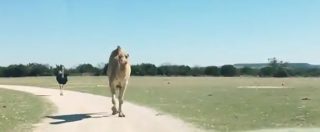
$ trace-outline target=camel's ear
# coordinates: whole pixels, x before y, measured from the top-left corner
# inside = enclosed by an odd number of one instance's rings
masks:
[[[129,54],[128,54],[125,56],[127,60],[129,58]]]
[[[118,45],[116,51],[119,53],[121,49],[120,45],[119,47]]]

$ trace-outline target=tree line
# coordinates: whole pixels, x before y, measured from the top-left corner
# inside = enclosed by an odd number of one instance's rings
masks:
[[[0,67],[0,77],[15,77],[34,76],[52,76],[57,74],[59,68],[60,70],[63,65],[57,65],[54,67],[49,65],[36,63],[31,63],[26,65],[22,64],[16,64],[10,65],[6,67]],[[96,75],[94,76],[104,75],[106,72],[107,71],[103,68],[94,67],[93,65],[89,64],[81,64],[74,68],[72,68],[66,69],[66,73],[70,75]]]
[[[185,65],[165,65],[157,66],[153,64],[147,63],[132,65],[132,75],[135,76],[222,76],[226,77],[243,76],[248,76],[271,77],[288,77],[292,76],[311,77],[320,77],[320,68],[293,68],[288,66],[286,62],[280,61],[275,58],[270,58],[268,66],[258,69],[259,68],[244,67],[238,68],[232,65],[224,65],[220,67],[216,66],[198,67],[192,67]],[[36,76],[53,76],[58,72],[57,69],[63,65],[58,65],[54,67],[49,65],[34,63],[24,65],[22,64],[16,64],[5,67],[0,67],[0,77],[13,77]],[[72,76],[90,75],[93,76],[101,76],[106,75],[108,65],[106,63],[102,66],[94,66],[91,64],[81,64],[73,68],[66,69],[66,73]]]

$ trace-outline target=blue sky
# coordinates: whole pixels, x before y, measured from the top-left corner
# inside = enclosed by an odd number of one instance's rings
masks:
[[[242,63],[267,62],[267,58],[276,57],[289,62],[306,62],[314,64],[320,64],[320,0],[314,0],[157,0],[113,0],[30,0],[26,1],[20,0],[1,0],[0,5],[0,66],[6,66],[11,64],[35,62],[53,65],[62,63],[68,67],[72,67],[82,63],[100,64],[106,62],[111,51],[119,44],[129,52],[133,64],[148,62],[160,65],[165,63],[176,64],[196,65],[200,66]]]

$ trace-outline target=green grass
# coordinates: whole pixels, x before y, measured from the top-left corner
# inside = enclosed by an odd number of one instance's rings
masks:
[[[1,132],[18,132],[31,131],[32,127],[32,124],[39,122],[42,117],[50,113],[52,109],[51,105],[40,97],[27,93],[10,90],[0,89],[0,128]]]
[[[223,131],[229,131],[246,130],[270,128],[305,127],[320,127],[320,78],[287,78],[283,79],[269,78],[252,78],[248,77],[238,78],[185,77],[132,77],[130,81],[128,89],[125,96],[129,101],[157,109],[165,113],[169,113],[191,123],[195,124],[201,128],[218,130]],[[107,86],[107,77],[70,77],[67,89],[109,96],[109,90]],[[57,85],[54,77],[36,77],[32,78],[0,78],[0,84],[6,84],[29,85],[56,88]],[[238,86],[280,86],[284,82],[288,89],[239,89]],[[300,100],[305,97],[312,99],[310,100]]]

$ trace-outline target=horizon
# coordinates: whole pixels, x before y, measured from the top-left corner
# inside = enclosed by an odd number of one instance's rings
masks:
[[[276,57],[281,60],[291,63],[307,63],[320,66],[319,51],[320,35],[320,1],[314,0],[303,1],[299,0],[266,0],[226,1],[212,0],[194,1],[190,0],[180,1],[171,1],[167,0],[161,1],[104,1],[100,0],[86,1],[59,0],[53,1],[42,1],[32,0],[30,1],[0,1],[0,44],[1,48],[0,57],[0,66],[7,66],[11,64],[27,64],[31,62],[53,65],[62,64],[68,67],[74,67],[80,64],[88,63],[94,65],[98,65],[102,63],[107,63],[111,51],[119,45],[129,52],[132,64],[151,63],[157,66],[164,64],[172,64],[194,66],[221,66],[226,64],[249,63],[267,63],[269,58]]]
[[[268,64],[268,62],[258,62],[256,63],[235,63],[231,64],[215,65],[186,65],[184,66],[195,67],[204,67],[215,66],[220,67],[224,65],[243,65],[260,64]],[[102,62],[97,64],[85,63],[81,63],[70,67],[66,66],[64,67],[68,69],[72,68],[75,68],[80,65],[85,64],[91,64],[92,66],[101,68],[104,65],[108,63],[102,63]],[[12,65],[18,65],[23,64],[21,65],[26,65],[34,63],[45,65],[51,66],[54,67],[55,65],[59,65],[61,64],[56,64],[52,65],[43,63],[31,62],[29,63],[24,63],[26,64],[21,63],[5,65],[5,66],[4,65],[0,65],[0,67],[9,67],[7,66]],[[320,66],[320,64],[316,64],[301,62],[287,62],[290,64],[308,64],[314,66]],[[183,64],[178,64],[168,63],[164,63],[159,65],[153,64],[158,67],[160,66],[167,65],[185,65]],[[154,63],[143,62],[142,63],[134,64],[130,64],[133,65],[148,64],[152,64]]]

